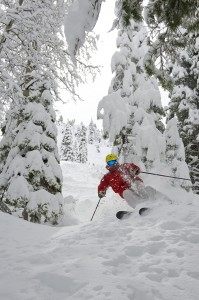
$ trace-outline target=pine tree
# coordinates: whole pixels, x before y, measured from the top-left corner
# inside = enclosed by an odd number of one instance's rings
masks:
[[[62,212],[62,197],[61,193],[62,177],[61,170],[59,166],[59,158],[56,143],[56,138],[57,132],[55,124],[55,115],[52,106],[52,100],[48,90],[44,90],[40,97],[40,103],[33,101],[23,105],[16,111],[16,128],[11,132],[6,128],[6,134],[2,141],[1,146],[3,146],[5,141],[11,139],[13,132],[13,139],[10,145],[8,155],[6,152],[6,159],[0,176],[1,190],[5,190],[4,199],[10,206],[18,212],[22,210],[24,219],[34,222],[49,222],[53,224],[57,223]],[[11,122],[12,126],[15,123]]]
[[[166,142],[166,161],[167,163],[170,167],[172,172],[171,176],[184,178],[189,179],[189,170],[187,165],[185,161],[185,152],[183,143],[181,138],[180,138],[177,126],[177,120],[174,116],[167,124],[166,131],[165,129],[164,135]],[[172,179],[171,181],[173,185],[178,186],[176,185],[180,185],[180,186],[188,191],[191,189],[191,181],[180,180]]]
[[[147,169],[152,168],[158,155],[161,160],[164,150],[164,146],[161,146],[162,134],[164,127],[161,119],[164,114],[157,82],[154,78],[148,76],[145,71],[144,64],[144,56],[147,51],[147,33],[141,21],[136,21],[129,17],[127,22],[128,11],[126,6],[118,25],[119,29],[117,41],[117,47],[120,49],[114,55],[112,59],[112,71],[116,73],[112,81],[109,91],[109,95],[99,104],[98,113],[103,107],[105,114],[103,117],[105,126],[109,125],[106,131],[110,133],[114,130],[114,143],[117,147],[118,151],[124,156],[124,161],[132,160],[138,163],[142,163]],[[119,123],[118,118],[120,113],[120,119],[125,121],[120,123],[120,132],[116,133],[116,129]],[[154,140],[158,142],[154,153]],[[140,6],[140,15],[142,10]],[[150,135],[148,134],[150,126]]]
[[[75,139],[73,148],[74,158],[74,162],[80,162],[79,157],[79,148],[77,140],[76,141]]]
[[[163,0],[149,0],[145,12],[146,21],[148,25],[150,33],[150,48],[146,56],[145,64],[148,74],[154,74],[161,82],[162,86],[170,90],[172,87],[172,79],[170,76],[171,71],[168,62],[178,60],[178,56],[179,48],[183,49],[187,44],[187,37],[183,33],[186,28],[187,33],[199,31],[199,24],[198,20],[199,6],[197,0],[190,1],[172,0],[165,1]]]
[[[95,138],[96,142],[100,144],[102,140],[102,132],[98,129],[96,129],[95,136]]]
[[[180,52],[178,61],[173,65],[172,72],[174,80],[173,88],[170,94],[171,99],[169,105],[169,109],[170,113],[168,119],[172,118],[177,115],[179,132],[182,139],[185,147],[186,161],[188,164],[193,185],[193,190],[199,194],[199,143],[198,139],[199,125],[199,95],[198,82],[199,74],[197,65],[199,56],[199,52],[196,43],[199,35],[191,34],[187,35],[187,39],[190,38],[191,40],[190,45],[195,39],[195,47],[186,46],[186,49]]]
[[[92,119],[91,120],[88,127],[88,144],[100,143],[102,136],[100,130],[98,129],[97,128],[96,124],[94,123]]]
[[[80,163],[86,163],[88,159],[87,141],[86,134],[87,130],[84,124],[82,123],[81,122],[81,127],[79,137],[79,150],[78,159]]]
[[[95,136],[96,126],[93,121],[92,118],[91,120],[88,127],[88,144],[93,144],[95,140]]]
[[[73,141],[72,131],[69,122],[68,122],[65,127],[63,138],[61,145],[62,160],[67,161],[74,161]]]
[[[194,17],[193,24],[198,24],[195,14],[198,8],[198,4],[197,0],[190,1],[170,0],[166,1],[162,0],[149,0],[149,2],[147,5],[147,19],[149,19],[151,25],[155,27],[159,27],[162,23],[166,25],[166,29],[168,30],[168,34],[172,31],[176,31],[182,24],[184,20],[185,19],[189,19],[190,17]]]
[[[10,109],[6,117],[8,121],[3,128],[3,138],[0,145],[0,157],[3,158],[0,177],[0,188],[4,193],[4,201],[10,205],[11,209],[22,213],[24,218],[33,222],[49,222],[56,225],[62,214],[63,199],[61,193],[62,177],[57,148],[57,130],[55,124],[55,113],[52,105],[54,100],[59,100],[58,86],[61,84],[76,97],[75,82],[81,82],[88,64],[78,59],[77,65],[81,65],[78,75],[64,44],[62,37],[62,28],[64,20],[65,6],[64,0],[55,1],[51,0],[41,1],[22,0],[10,1],[2,0],[0,22],[1,29],[0,48],[1,65],[0,70],[0,100],[7,105],[10,104]],[[88,70],[93,69],[89,66]]]
[[[3,123],[2,122],[1,131],[3,136],[1,141],[0,142],[0,174],[2,171],[4,166],[8,155],[11,148],[12,142],[15,137],[15,130],[17,126],[17,107],[13,104],[7,112],[6,115],[6,117]]]
[[[198,16],[199,8],[198,0],[166,0],[149,0],[145,9],[145,21],[147,22],[150,38],[148,42],[150,46],[146,55],[145,65],[149,75],[154,74],[160,81],[163,86],[170,89],[172,85],[172,81],[170,76],[170,70],[168,67],[167,62],[170,58],[178,56],[178,47],[183,47],[186,43],[185,39],[181,36],[176,39],[176,32],[180,33],[182,24],[186,21],[188,32],[199,31],[199,20]],[[78,51],[84,44],[89,32],[93,29],[98,19],[101,8],[102,0],[94,1],[96,0],[78,0],[72,2],[65,21],[65,33],[67,42],[70,46],[69,51],[74,60]],[[116,0],[116,14],[117,16],[113,23],[112,29],[119,26],[118,25],[122,20],[125,27],[129,26],[132,18],[136,22],[142,22],[142,9],[145,5],[145,0]],[[78,24],[72,28],[69,26],[71,20],[79,19]]]
[[[61,125],[61,123],[62,125],[64,121],[63,120],[63,116],[61,114],[57,122],[57,123]]]
[[[1,96],[6,100],[14,99],[8,114],[10,122],[3,131],[4,137],[0,146],[1,153],[4,157],[4,166],[2,166],[1,181],[1,189],[7,191],[4,195],[4,200],[17,210],[23,210],[23,217],[33,222],[46,222],[57,223],[59,218],[62,213],[62,201],[61,188],[62,178],[56,144],[56,138],[55,115],[52,105],[52,92],[56,93],[54,78],[49,76],[49,70],[55,67],[55,52],[51,55],[46,55],[47,48],[50,46],[49,39],[51,36],[51,43],[56,42],[58,47],[61,46],[61,41],[56,36],[59,24],[58,19],[58,12],[60,7],[53,4],[50,0],[44,5],[41,1],[35,2],[21,0],[13,2],[8,6],[7,2],[3,1],[4,10],[2,15],[1,24],[6,24],[2,19],[7,18],[7,26],[4,27],[4,35],[1,41],[1,58],[3,63],[1,70],[2,74],[0,86],[2,92]],[[46,27],[44,28],[41,22],[45,22],[46,18]],[[5,144],[10,151],[5,152]],[[38,50],[40,54],[40,59],[38,59]],[[52,64],[49,63],[49,59],[52,59]],[[35,28],[30,30],[30,26]],[[53,33],[55,35],[52,40]],[[8,85],[7,89],[4,88]]]

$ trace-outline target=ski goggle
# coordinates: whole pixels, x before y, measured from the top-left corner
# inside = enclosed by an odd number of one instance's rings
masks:
[[[112,161],[108,161],[107,164],[109,166],[110,166],[114,165],[118,163],[117,160],[110,160]]]

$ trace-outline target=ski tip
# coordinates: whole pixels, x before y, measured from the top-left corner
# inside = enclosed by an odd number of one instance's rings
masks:
[[[119,211],[116,213],[116,217],[119,219],[123,219],[122,218],[124,214],[123,211]]]
[[[150,208],[144,207],[140,209],[139,210],[139,215],[145,215],[146,212],[150,210]]]
[[[116,213],[116,217],[119,219],[121,219],[126,218],[124,217],[132,214],[132,212],[128,211],[119,211]]]

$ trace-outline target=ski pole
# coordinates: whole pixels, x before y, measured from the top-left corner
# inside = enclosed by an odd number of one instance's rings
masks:
[[[100,197],[99,200],[94,212],[90,221],[92,221],[93,218],[98,207],[101,199]]]
[[[164,177],[167,177],[176,179],[187,180],[191,181],[191,179],[189,179],[178,177],[171,176],[159,174],[147,172],[143,172],[141,171],[140,173],[148,174],[153,175]]]

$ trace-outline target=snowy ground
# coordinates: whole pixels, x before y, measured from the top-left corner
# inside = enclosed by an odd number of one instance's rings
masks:
[[[0,224],[1,228],[0,237],[0,300],[82,300],[86,299],[103,300],[199,300],[199,198],[193,195],[171,189],[167,192],[173,201],[172,205],[164,201],[156,201],[156,205],[147,216],[140,217],[136,210],[130,218],[122,221],[115,218],[115,213],[118,209],[127,207],[125,203],[110,191],[102,202],[93,221],[89,221],[98,200],[96,191],[96,187],[105,169],[93,160],[94,164],[82,165],[70,163],[62,163],[64,178],[64,195],[71,203],[66,206],[67,217],[63,218],[61,227],[51,227],[34,224],[0,213]],[[76,209],[73,208],[76,199]]]

